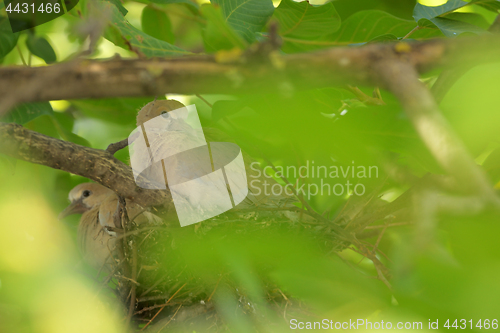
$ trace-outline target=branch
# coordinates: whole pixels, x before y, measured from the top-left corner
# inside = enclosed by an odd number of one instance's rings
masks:
[[[294,89],[309,89],[328,86],[359,85],[378,85],[379,78],[373,71],[373,65],[386,58],[395,58],[412,65],[420,73],[444,66],[452,66],[465,61],[475,63],[498,60],[500,56],[500,36],[478,36],[473,38],[448,39],[438,39],[422,42],[387,44],[371,44],[361,47],[337,47],[320,51],[300,54],[280,55],[275,54],[266,61],[253,60],[251,55],[244,56],[229,63],[217,62],[214,56],[187,56],[179,58],[161,59],[139,59],[85,60],[68,67],[63,64],[33,68],[17,67],[8,67],[0,68],[0,101],[28,87],[34,86],[32,82],[46,82],[46,77],[58,77],[49,84],[42,85],[38,90],[20,94],[17,103],[39,101],[69,99],[144,96],[169,93],[188,94],[225,93],[282,92],[287,87]],[[0,116],[8,110],[0,110]],[[59,73],[64,72],[64,75],[54,75]],[[65,66],[63,71],[59,68]]]
[[[113,190],[120,196],[132,199],[144,207],[171,204],[171,196],[169,190],[147,190],[136,186],[131,168],[115,158],[110,153],[103,150],[89,148],[72,143],[49,137],[39,133],[31,131],[17,124],[0,123],[0,153],[29,162],[43,165],[75,174],[91,179]]]

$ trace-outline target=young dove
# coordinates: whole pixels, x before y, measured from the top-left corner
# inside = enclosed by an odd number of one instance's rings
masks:
[[[179,116],[178,109],[186,107],[176,100],[156,100],[145,105],[139,112],[137,116],[137,127],[147,134],[149,147],[134,148],[136,152],[142,148],[142,159],[147,163],[153,164],[153,156],[159,155],[164,156],[173,156],[178,153],[214,142],[232,142],[230,138],[219,130],[212,128],[197,128],[190,125],[187,120]],[[237,208],[247,208],[259,206],[280,207],[291,205],[294,199],[290,189],[286,190],[271,177],[266,177],[261,169],[249,166],[254,160],[243,152],[243,157],[247,178],[248,194]],[[146,176],[150,179],[163,174],[163,170],[160,163],[149,169],[150,174]],[[199,193],[200,201],[210,193]],[[175,157],[173,163],[170,168],[176,168]],[[177,172],[182,173],[183,169]],[[276,195],[271,192],[281,194]]]
[[[70,204],[59,216],[60,219],[73,214],[82,214],[77,231],[78,246],[82,254],[84,261],[97,270],[104,268],[110,272],[114,263],[113,259],[118,253],[116,232],[112,231],[121,228],[121,221],[118,197],[113,191],[99,184],[91,183],[83,183],[78,185],[70,191],[69,196]],[[126,200],[126,207],[129,218],[138,224],[147,223],[157,223],[161,221],[158,217],[151,213],[146,211],[139,205],[129,200]]]

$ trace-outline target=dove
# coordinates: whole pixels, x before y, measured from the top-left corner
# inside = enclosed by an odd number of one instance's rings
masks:
[[[120,206],[118,196],[111,190],[99,184],[93,183],[83,183],[78,185],[69,192],[70,205],[59,214],[59,219],[63,219],[67,216],[74,214],[82,214],[77,231],[77,236],[78,246],[85,262],[97,270],[105,269],[107,271],[111,271],[114,264],[113,258],[119,255],[117,244],[117,236],[116,231],[121,228]],[[139,205],[130,200],[126,200],[126,209],[130,220],[137,224],[150,223],[158,224],[162,220],[155,215],[145,210]]]
[[[139,146],[131,147],[131,156],[136,153],[134,161],[143,161],[143,165],[134,165],[140,170],[146,170],[142,175],[149,179],[167,179],[168,184],[158,184],[164,188],[169,184],[173,185],[171,177],[166,177],[164,168],[171,171],[170,174],[175,174],[178,179],[174,179],[173,183],[181,183],[185,180],[192,179],[198,180],[196,173],[206,174],[208,172],[198,165],[212,163],[212,170],[215,162],[207,159],[211,159],[207,150],[206,155],[189,153],[201,149],[209,143],[212,155],[218,154],[222,159],[231,160],[231,156],[224,156],[234,154],[234,148],[239,149],[236,145],[228,146],[219,144],[233,141],[219,129],[206,127],[202,128],[200,124],[189,120],[187,108],[181,103],[175,100],[156,100],[147,104],[139,111],[136,119],[138,128],[147,134],[146,142]],[[249,166],[254,160],[242,152],[247,177],[240,178],[230,186],[234,198],[236,192],[245,193],[240,204],[235,206],[239,209],[254,208],[258,206],[275,207],[292,206],[295,200],[290,190],[287,191],[271,177],[266,177],[263,171]],[[210,191],[210,186],[227,186],[204,178],[205,184],[197,184],[197,189],[194,193],[186,184],[182,184],[174,189],[170,186],[171,191],[183,200],[189,201],[188,205],[194,210],[202,210],[207,209],[207,205],[201,203],[210,201],[217,205],[224,203],[224,199],[215,197],[214,191]],[[182,158],[193,158],[192,163],[181,163],[176,156],[186,151]],[[169,157],[160,163],[155,163],[155,156]],[[275,195],[269,192],[272,187],[274,192],[281,194]],[[238,173],[232,173],[233,177],[238,177]],[[275,187],[281,187],[281,191],[277,191]]]

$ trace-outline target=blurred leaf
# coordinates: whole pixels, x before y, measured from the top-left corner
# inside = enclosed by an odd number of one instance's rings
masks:
[[[484,16],[476,13],[453,12],[446,15],[446,18],[464,22],[471,24],[480,28],[484,30],[486,30],[489,28],[490,24],[485,18]]]
[[[465,6],[469,5],[469,3],[461,0],[449,0],[444,4],[440,6],[427,6],[417,3],[414,9],[413,16],[416,22],[423,18],[427,19],[431,19],[454,11]]]
[[[297,165],[297,152],[302,152],[303,160],[323,160],[327,165],[332,163],[331,158],[340,163],[350,163],[354,160],[358,163],[366,165],[375,165],[380,162],[381,153],[389,151],[399,154],[402,164],[408,165],[419,174],[431,171],[437,172],[442,171],[421,141],[398,103],[388,98],[386,106],[366,106],[353,97],[351,93],[344,90],[330,88],[328,89],[316,89],[298,93],[286,98],[274,95],[262,95],[243,96],[235,101],[216,101],[212,111],[212,118],[215,122],[226,116],[238,130],[232,133],[237,141],[250,153],[253,149],[251,145],[257,145],[262,154],[273,157],[286,165]],[[220,127],[226,122],[220,121]]]
[[[122,4],[120,0],[107,0],[109,1],[117,7],[122,15],[125,16],[128,12],[128,11]]]
[[[357,12],[368,10],[379,10],[384,11],[399,18],[408,19],[412,19],[412,15],[416,1],[414,0],[335,0],[334,4],[342,20],[343,21]]]
[[[500,9],[500,1],[496,0],[471,0],[470,3],[473,4],[478,5],[485,8],[489,10],[497,13]]]
[[[439,29],[448,37],[452,37],[467,32],[479,34],[485,32],[484,30],[475,25],[462,21],[451,19],[447,16],[443,17],[444,15],[449,14],[458,9],[468,5],[470,3],[460,0],[451,0],[440,6],[433,7],[427,6],[417,3],[414,10],[414,18],[420,27],[433,28]]]
[[[123,16],[115,6],[109,3],[104,3],[103,10],[110,10],[110,23],[105,33],[105,37],[116,45],[137,53],[143,54],[148,57],[177,56],[185,55],[191,53],[164,41],[155,38],[133,27]]]
[[[500,105],[500,95],[498,92],[496,78],[500,76],[500,65],[496,63],[476,66],[464,75],[456,82],[443,99],[441,103],[441,108],[444,114],[475,156],[477,156],[483,152],[490,142],[500,142],[500,114],[498,111],[498,105]]]
[[[27,128],[32,130],[54,138],[60,138],[59,133],[54,123],[52,115],[44,114],[30,121],[24,125]]]
[[[175,43],[175,38],[172,31],[172,26],[170,20],[165,12],[152,6],[153,5],[149,5],[143,8],[141,19],[142,30],[149,35],[160,40],[170,43]]]
[[[79,136],[72,132],[73,128],[74,119],[69,114],[65,113],[55,112],[53,115],[53,122],[60,136],[63,140],[75,143],[87,147],[91,147],[91,144],[85,139]]]
[[[2,119],[3,122],[12,122],[20,124],[24,124],[40,116],[45,115],[53,115],[53,110],[49,102],[37,102],[35,103],[26,103],[19,105],[12,110],[4,117]]]
[[[246,106],[246,102],[242,100],[232,101],[225,100],[216,101],[213,105],[212,110],[212,121],[217,122],[225,117],[236,113]]]
[[[26,42],[27,47],[32,54],[44,60],[48,64],[54,63],[56,60],[56,55],[51,45],[45,38],[29,33]]]
[[[217,8],[211,5],[206,4],[206,5],[201,6],[201,12],[207,21],[206,27],[202,30],[203,41],[207,52],[213,52],[221,50],[229,50],[234,48],[245,49],[246,45],[245,41],[227,24],[221,12],[220,8]]]
[[[496,148],[495,150],[491,152],[482,165],[484,169],[487,173],[489,177],[495,185],[496,190],[500,189],[500,148]]]
[[[435,28],[440,30],[445,36],[450,37],[454,37],[463,33],[473,33],[477,34],[486,33],[486,31],[474,25],[470,24],[466,22],[459,21],[446,18],[437,17],[429,20],[424,18],[419,20],[417,24],[421,27],[430,28]]]
[[[248,42],[252,42],[256,40],[255,33],[260,32],[271,16],[273,14],[274,8],[272,0],[211,0],[212,3],[220,7],[225,22],[231,27]]]
[[[101,119],[112,123],[125,125],[135,124],[138,111],[146,104],[152,101],[154,99],[146,97],[144,98],[119,98],[97,99],[73,100],[72,103],[75,106],[87,116],[94,118]]]
[[[75,119],[71,111],[67,111],[63,112],[54,112],[54,117],[58,122],[60,126],[69,131],[72,131],[75,121]]]
[[[194,0],[151,0],[152,3],[167,4],[175,4],[173,3],[181,4],[185,4],[197,10],[199,7],[198,3]]]
[[[0,17],[0,59],[6,56],[16,45],[19,37],[19,33],[13,33],[10,26],[8,19],[4,17]]]
[[[496,78],[500,76],[500,65],[497,63],[478,65],[473,68],[460,78],[451,88],[441,102],[441,108],[444,114],[473,154],[475,157],[483,152],[490,142],[500,142],[500,114],[498,111],[498,105],[500,105],[500,95],[497,88]]]

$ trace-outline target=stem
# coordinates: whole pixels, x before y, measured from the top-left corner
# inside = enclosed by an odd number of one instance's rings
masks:
[[[26,62],[21,50],[19,46],[19,43],[18,45],[17,43],[16,48],[19,54],[21,59],[24,66],[28,67],[28,64]]]
[[[415,32],[423,28],[417,25],[416,27],[412,29],[409,33],[402,38],[402,39],[406,39],[410,36]]]

